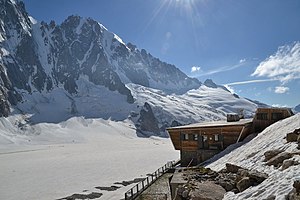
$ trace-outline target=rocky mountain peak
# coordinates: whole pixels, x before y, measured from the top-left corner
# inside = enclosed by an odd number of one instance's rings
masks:
[[[219,87],[218,86],[218,85],[214,83],[212,79],[206,79],[204,83],[203,84],[208,87],[215,88]]]
[[[226,87],[222,85],[218,85],[215,83],[214,83],[212,79],[206,79],[204,83],[203,84],[208,87],[213,88],[220,88],[228,92],[230,92]]]

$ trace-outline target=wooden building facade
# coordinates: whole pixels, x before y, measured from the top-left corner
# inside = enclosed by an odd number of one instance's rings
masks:
[[[199,164],[220,152],[230,145],[243,140],[245,137],[254,132],[258,132],[264,129],[271,124],[284,118],[286,118],[292,115],[291,109],[269,108],[259,108],[256,113],[253,119],[243,119],[236,121],[220,121],[199,123],[169,128],[166,130],[168,131],[174,147],[176,150],[180,150],[181,164],[182,166],[195,165]]]
[[[193,124],[185,126],[181,126],[167,129],[169,133],[171,139],[176,150],[180,150],[181,158],[181,165],[184,166],[191,165],[195,165],[200,163],[206,160],[214,155],[218,153],[230,145],[244,139],[248,135],[252,132],[252,119],[246,119],[235,122],[230,122],[224,121],[201,123]]]
[[[253,127],[255,132],[260,132],[272,124],[282,119],[284,119],[293,115],[293,113],[291,109],[287,108],[258,108],[255,115],[253,119]]]

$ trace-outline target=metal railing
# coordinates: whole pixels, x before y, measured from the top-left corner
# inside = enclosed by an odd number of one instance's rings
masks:
[[[160,177],[168,171],[176,166],[179,162],[180,161],[170,161],[160,168],[155,171],[154,173],[147,175],[147,177],[138,183],[133,187],[126,192],[125,195],[125,200],[132,200],[136,198],[137,197],[152,184]]]

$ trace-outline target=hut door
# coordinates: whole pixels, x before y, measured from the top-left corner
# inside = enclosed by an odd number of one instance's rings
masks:
[[[207,135],[203,135],[203,149],[208,149],[209,148],[208,137]]]
[[[203,147],[203,136],[201,135],[199,135],[198,140],[198,149],[203,149],[204,145]]]

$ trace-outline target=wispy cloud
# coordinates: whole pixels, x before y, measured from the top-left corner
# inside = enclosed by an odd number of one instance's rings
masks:
[[[239,85],[254,83],[268,82],[277,81],[277,79],[256,79],[258,80],[253,80],[243,81],[235,82],[224,84],[228,86]]]
[[[201,71],[201,67],[197,66],[193,66],[191,69],[192,74],[193,73]]]
[[[288,92],[289,91],[289,87],[279,86],[275,87],[275,88],[274,92],[278,94],[283,94]]]
[[[298,41],[288,45],[282,46],[278,48],[277,52],[264,60],[258,66],[252,75],[252,76],[263,77],[274,78],[279,80],[284,84],[292,80],[300,78],[300,42]]]
[[[170,41],[172,38],[172,33],[170,32],[166,32],[165,35],[165,40],[162,45],[161,49],[161,53],[164,54],[166,54],[170,48]]]
[[[199,73],[199,77],[201,76],[205,76],[219,73],[232,70],[241,67],[246,64],[246,59],[243,59],[239,60],[238,64],[233,65],[231,66],[227,66],[221,67],[207,71],[208,72],[204,72],[200,74]]]

